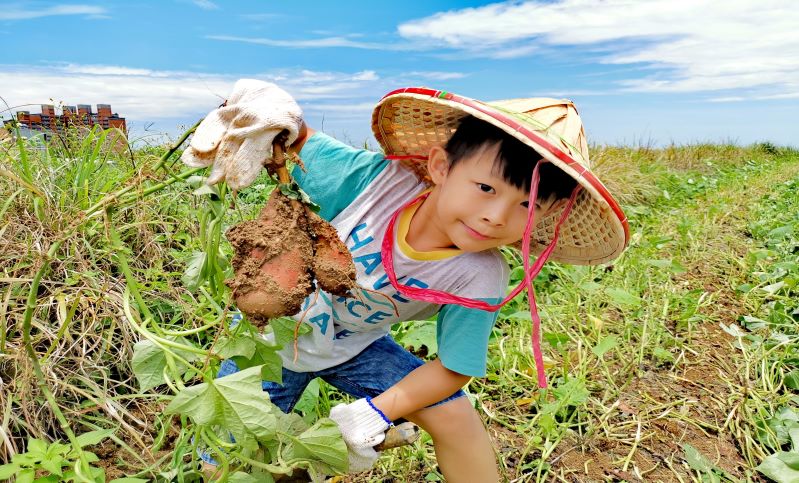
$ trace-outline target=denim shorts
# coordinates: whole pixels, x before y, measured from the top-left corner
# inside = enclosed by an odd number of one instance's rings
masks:
[[[313,372],[296,372],[283,368],[282,373],[282,384],[269,381],[262,381],[263,390],[268,392],[271,402],[287,413],[293,409],[306,387],[314,378],[318,377],[340,390],[356,398],[375,397],[386,391],[415,369],[426,363],[408,351],[394,341],[390,335],[385,335],[374,342],[352,359],[333,367]],[[238,371],[236,363],[231,359],[226,359],[221,365],[216,377],[220,378]],[[431,407],[464,396],[463,390],[459,390],[452,395],[428,407]]]

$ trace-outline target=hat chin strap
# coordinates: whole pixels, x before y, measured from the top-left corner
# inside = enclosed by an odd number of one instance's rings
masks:
[[[437,304],[454,304],[489,311],[497,311],[520,293],[523,289],[527,287],[532,324],[532,334],[531,339],[539,388],[546,388],[547,384],[540,342],[540,328],[541,322],[537,309],[533,281],[540,271],[556,246],[561,226],[568,216],[582,187],[578,184],[574,189],[555,227],[552,241],[531,266],[529,258],[531,233],[535,224],[535,209],[528,210],[528,215],[522,242],[523,261],[525,277],[501,302],[495,305],[483,301],[460,296],[441,290],[408,286],[398,282],[394,269],[393,256],[395,225],[397,217],[407,208],[423,201],[429,196],[429,192],[421,194],[396,210],[390,219],[381,246],[381,255],[383,264],[390,283],[399,293],[413,299]],[[534,208],[537,197],[538,187],[540,179],[539,168],[546,160],[542,159],[536,165],[532,173],[531,188],[528,204]],[[405,159],[411,156],[388,156],[389,159]]]

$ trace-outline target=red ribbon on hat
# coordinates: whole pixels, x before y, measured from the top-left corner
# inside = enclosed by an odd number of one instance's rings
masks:
[[[429,196],[429,192],[421,194],[396,210],[390,219],[381,246],[381,256],[386,273],[393,287],[401,294],[417,300],[439,304],[455,304],[470,308],[475,308],[488,311],[496,311],[513,299],[526,287],[528,291],[532,324],[531,340],[539,388],[547,388],[547,383],[540,344],[540,328],[541,322],[537,309],[533,280],[538,274],[556,246],[561,226],[568,216],[582,187],[578,184],[574,189],[555,227],[552,241],[531,266],[529,258],[531,233],[535,223],[535,208],[528,210],[528,216],[522,240],[522,249],[525,278],[501,302],[495,305],[483,301],[455,295],[448,292],[434,289],[408,286],[399,283],[395,274],[393,261],[394,229],[397,217],[407,208],[421,202]],[[531,189],[528,203],[531,208],[535,206],[540,178],[539,169],[541,164],[548,161],[541,159],[536,165],[532,173]],[[427,159],[421,156],[387,156],[388,159]]]

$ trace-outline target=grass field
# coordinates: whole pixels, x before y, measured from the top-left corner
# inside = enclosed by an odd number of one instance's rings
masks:
[[[163,147],[109,155],[103,133],[95,132],[87,137],[63,140],[45,151],[7,140],[0,143],[0,463],[0,478],[36,481],[199,481],[194,451],[199,444],[218,448],[229,481],[271,481],[271,476],[301,467],[320,474],[342,467],[342,445],[324,416],[343,396],[321,382],[310,385],[293,416],[277,415],[259,393],[259,376],[275,372],[275,349],[260,343],[248,323],[229,328],[232,306],[223,280],[230,274],[224,228],[256,215],[273,183],[264,176],[232,202],[225,189],[202,187],[199,170],[185,170]],[[750,146],[698,144],[663,148],[593,146],[595,169],[621,203],[630,220],[632,238],[628,250],[611,265],[586,268],[549,263],[535,282],[544,331],[543,346],[551,389],[537,391],[526,299],[521,296],[502,310],[489,347],[489,376],[467,387],[494,440],[503,477],[506,481],[799,481],[799,152],[765,143]],[[385,452],[374,471],[344,481],[441,481],[428,436],[411,446]],[[435,322],[415,321],[396,325],[395,338],[421,355],[435,355]],[[256,367],[225,388],[212,380],[221,358],[236,356]],[[238,445],[219,439],[212,427],[235,424]],[[509,249],[505,252],[512,267],[512,286],[522,277],[520,254]],[[291,337],[294,327],[277,320],[274,331]],[[269,416],[254,421],[248,405]]]

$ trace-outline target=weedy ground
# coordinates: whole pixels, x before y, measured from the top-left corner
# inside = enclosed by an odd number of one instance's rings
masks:
[[[503,478],[508,481],[726,481],[766,480],[789,481],[793,470],[776,456],[799,452],[790,439],[799,426],[799,288],[799,152],[765,143],[746,147],[704,144],[666,147],[593,147],[595,169],[619,200],[630,220],[631,240],[628,250],[611,265],[585,268],[550,263],[536,280],[550,390],[537,391],[526,299],[520,297],[502,310],[491,341],[488,378],[472,381],[467,390],[493,436]],[[92,448],[107,480],[129,475],[166,481],[180,474],[190,456],[186,421],[163,413],[172,393],[157,377],[145,385],[134,378],[131,360],[142,320],[131,314],[128,276],[137,279],[141,298],[132,305],[147,307],[161,336],[190,342],[193,347],[212,349],[230,318],[229,294],[223,283],[231,250],[218,235],[221,228],[256,216],[273,184],[265,177],[239,195],[232,209],[225,191],[205,189],[172,161],[158,165],[165,148],[150,148],[120,155],[106,152],[97,138],[67,139],[46,151],[6,142],[0,149],[0,464],[30,450],[28,439],[69,441],[69,434],[113,428],[113,435]],[[373,472],[346,481],[440,481],[429,438],[425,436],[413,446],[386,452]],[[435,322],[414,320],[394,327],[397,339],[424,357],[435,356]],[[331,405],[345,397],[317,381],[307,389],[296,409],[309,424],[327,414]],[[520,254],[507,249],[514,285],[522,278]],[[208,356],[191,359],[202,370],[214,371],[219,360]],[[190,372],[178,385],[198,382]],[[130,265],[120,266],[120,253]]]

